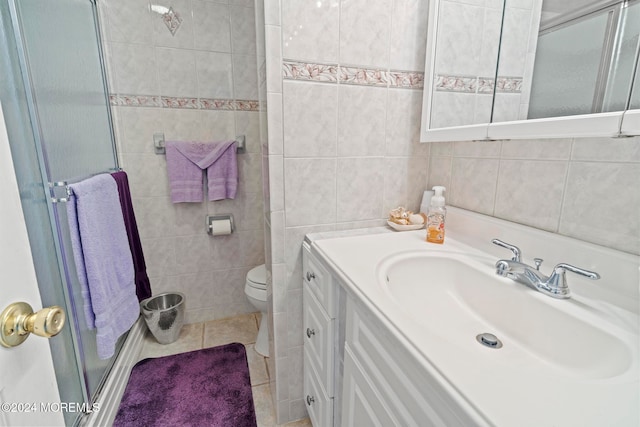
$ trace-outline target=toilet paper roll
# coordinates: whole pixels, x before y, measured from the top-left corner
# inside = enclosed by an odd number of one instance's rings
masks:
[[[228,235],[232,233],[232,225],[230,219],[221,219],[219,220],[215,220],[211,222],[211,233],[213,236]]]

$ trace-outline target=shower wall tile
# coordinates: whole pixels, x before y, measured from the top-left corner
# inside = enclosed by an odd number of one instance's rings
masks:
[[[166,162],[164,158],[153,154],[129,154],[123,153],[121,157],[123,162],[122,166],[127,172],[130,184],[132,197],[169,196],[168,177],[166,170]]]
[[[234,111],[235,125],[235,135],[245,135],[246,141],[246,152],[254,154],[261,153],[260,132],[260,112],[238,111]]]
[[[197,235],[201,233],[203,229],[203,217],[206,212],[204,204],[198,203],[179,203],[170,205],[174,212],[173,224],[167,224],[168,230],[175,236],[186,236]],[[169,199],[166,199],[169,204]]]
[[[153,42],[153,31],[152,14],[149,9],[149,0],[109,0],[98,3],[100,9],[107,22],[107,40],[114,42],[119,42],[149,44]]]
[[[231,54],[225,53],[199,51],[201,52],[195,52],[198,94],[199,98],[218,98],[233,99],[233,76],[232,59]],[[254,98],[244,98],[248,100]]]
[[[160,95],[171,96],[198,97],[198,92],[195,52],[190,50],[161,48],[156,48],[157,55],[159,89]]]
[[[211,256],[210,264],[212,269],[221,270],[231,267],[239,267],[242,263],[242,257],[241,236],[237,233],[233,233],[229,235],[210,237],[208,240],[208,246]]]
[[[175,253],[172,238],[152,238],[148,239],[141,239],[145,257],[145,261],[147,268],[147,272],[155,292],[159,292],[155,285],[165,277],[173,273],[175,268]]]
[[[180,290],[188,296],[187,321],[203,321],[254,311],[243,292],[246,272],[265,260],[261,168],[262,161],[257,90],[256,39],[253,1],[236,1],[230,6],[227,1],[180,0],[154,2],[151,10],[147,1],[107,0],[99,5],[106,36],[104,41],[118,149],[122,167],[128,172],[138,226],[145,250],[153,291]],[[219,141],[246,135],[247,152],[238,156],[240,182],[237,199],[212,202],[174,204],[170,202],[165,156],[153,154],[153,133],[163,133],[166,140],[188,140]],[[205,232],[204,218],[207,213],[232,213],[238,227],[232,235],[213,238]],[[162,12],[171,7],[183,20],[173,36],[163,21]]]
[[[194,49],[194,27],[191,4],[191,0],[153,0],[152,11],[152,19],[155,36],[154,40],[157,46],[185,49]],[[163,15],[170,8],[179,15],[182,21],[177,31],[172,36],[163,19]]]
[[[199,271],[206,271],[211,269],[210,265],[211,261],[209,254],[209,237],[203,233],[200,235],[179,237],[175,237],[174,243],[175,245],[175,261],[176,267],[175,272],[179,274],[189,273]]]
[[[324,62],[337,62],[339,49],[339,27],[340,11],[335,2],[330,1],[320,2],[305,0],[281,0],[282,8],[282,29],[283,57],[300,60]]]
[[[210,292],[217,296],[213,309],[216,318],[220,319],[246,313],[250,313],[255,311],[255,307],[249,302],[244,292],[244,287],[246,275],[250,267],[237,269],[227,269],[214,272],[215,281]]]
[[[557,231],[561,208],[565,179],[567,172],[567,162],[558,161],[503,160],[500,164],[494,215],[509,220],[541,229],[553,232]]]
[[[167,229],[173,227],[175,220],[175,213],[173,209],[170,209],[171,203],[169,197],[136,197],[132,195],[132,200],[139,232],[141,239],[145,239],[167,237],[172,237],[174,233],[168,233]],[[136,188],[130,183],[131,189]]]
[[[244,99],[249,100],[258,99],[258,89],[256,55],[247,55],[237,54],[233,53],[233,63],[234,71],[233,75],[234,93],[234,99]]]
[[[113,85],[112,90],[118,93],[125,93],[149,95],[158,93],[158,75],[155,49],[151,46],[119,43],[110,43],[109,48],[111,64],[109,68],[115,76],[112,80]]]
[[[152,135],[162,129],[162,123],[160,114],[158,109],[134,109],[119,107],[111,107],[114,114],[114,125],[117,125],[121,133],[117,139],[119,144],[118,149],[120,154],[127,153],[150,153],[149,135]]]
[[[256,55],[256,38],[255,15],[255,11],[253,7],[246,7],[231,5],[230,10],[231,34],[232,52],[238,54],[251,54]]]
[[[230,15],[229,6],[225,4],[216,3],[208,1],[192,0],[194,33],[194,47],[199,50],[231,53],[231,38]]]
[[[340,62],[346,64],[361,65],[386,68],[389,66],[389,43],[391,31],[391,22],[392,0],[384,0],[373,2],[365,0],[351,0],[340,2]]]

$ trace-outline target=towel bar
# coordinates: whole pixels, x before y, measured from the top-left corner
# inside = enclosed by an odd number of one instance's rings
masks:
[[[166,154],[165,143],[165,138],[163,133],[154,133],[153,138],[154,148],[155,154]],[[246,153],[246,135],[241,135],[236,137],[235,141],[237,144],[237,153]]]
[[[108,171],[95,173],[81,179],[75,179],[71,181],[64,181],[48,182],[48,185],[52,190],[53,195],[55,195],[55,188],[64,188],[65,193],[67,197],[51,197],[52,203],[64,203],[69,201],[69,197],[72,196],[69,184],[82,181],[91,177],[105,173],[111,173],[116,172],[124,170],[118,166],[114,168],[110,168]]]

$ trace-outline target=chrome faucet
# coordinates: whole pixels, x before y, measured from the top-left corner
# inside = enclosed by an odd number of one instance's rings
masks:
[[[534,258],[535,268],[521,262],[521,252],[519,248],[515,246],[497,239],[493,239],[492,243],[512,251],[513,255],[512,259],[508,260],[503,259],[496,262],[496,274],[526,285],[551,297],[565,299],[570,297],[570,292],[567,282],[565,273],[568,271],[584,276],[595,281],[601,277],[598,273],[587,270],[564,263],[557,264],[554,268],[552,274],[548,277],[541,273],[539,270],[543,260],[539,258]]]

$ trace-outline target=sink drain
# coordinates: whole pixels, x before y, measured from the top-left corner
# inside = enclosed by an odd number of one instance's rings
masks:
[[[497,349],[503,346],[502,342],[494,335],[490,333],[481,333],[476,336],[476,340],[483,345],[492,348]]]

